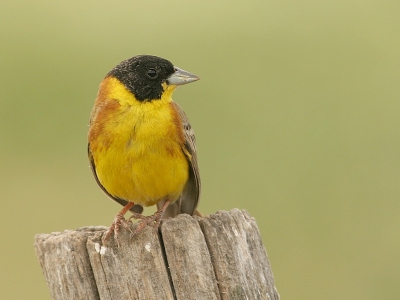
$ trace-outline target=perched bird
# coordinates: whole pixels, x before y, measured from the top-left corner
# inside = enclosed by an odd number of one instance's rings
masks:
[[[130,210],[134,219],[143,219],[135,233],[154,221],[157,227],[163,217],[173,217],[180,213],[199,214],[196,209],[200,194],[200,182],[194,133],[184,111],[172,99],[172,94],[178,86],[199,80],[195,75],[176,67],[169,61],[155,56],[139,55],[123,61],[111,70],[102,81],[91,113],[88,136],[88,155],[94,176],[101,189],[112,199],[125,207],[116,216],[105,236],[105,240],[113,231],[117,238],[120,225],[129,228],[124,215]],[[157,205],[158,209],[154,216],[142,216],[143,207]]]

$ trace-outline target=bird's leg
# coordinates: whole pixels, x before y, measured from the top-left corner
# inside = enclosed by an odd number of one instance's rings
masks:
[[[115,217],[113,222],[108,230],[104,234],[102,239],[103,243],[104,243],[111,234],[113,231],[114,233],[114,238],[117,242],[117,243],[119,247],[118,238],[118,237],[120,226],[122,226],[132,233],[133,233],[130,227],[130,222],[124,218],[124,215],[133,207],[134,203],[132,202],[128,202],[124,207]],[[134,213],[140,216],[142,216],[140,214],[136,213]]]
[[[158,228],[161,222],[163,216],[167,208],[171,203],[171,201],[167,199],[163,205],[153,216],[155,216],[154,220],[156,221],[156,225],[155,223],[156,228]]]
[[[137,219],[141,219],[143,221],[141,221],[133,234],[135,235],[142,231],[145,226],[155,221],[155,227],[158,228],[162,219],[164,213],[167,208],[171,202],[170,200],[166,200],[162,207],[152,215],[150,216],[145,217],[141,215],[137,216],[135,212],[129,219],[133,218]]]

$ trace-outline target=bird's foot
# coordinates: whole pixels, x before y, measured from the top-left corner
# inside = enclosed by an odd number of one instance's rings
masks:
[[[130,217],[127,221],[124,217],[125,213],[130,210],[130,208],[134,206],[134,203],[130,202],[128,202],[124,207],[115,217],[113,222],[110,227],[103,235],[102,241],[103,243],[104,244],[111,234],[114,233],[114,238],[117,243],[118,247],[119,247],[118,237],[121,226],[128,230],[131,234],[134,234],[131,228],[131,224]],[[145,218],[145,217],[138,213],[134,213],[134,215],[138,218]]]
[[[129,220],[132,218],[137,219],[141,219],[141,221],[138,225],[136,229],[133,233],[133,235],[135,235],[139,233],[144,229],[146,225],[152,225],[155,227],[153,228],[158,228],[162,220],[163,215],[166,209],[170,203],[170,201],[165,201],[163,207],[150,216],[145,216],[135,213],[129,218]],[[150,224],[154,222],[156,222],[154,224]]]
[[[141,220],[133,233],[133,235],[135,235],[139,233],[144,229],[146,225],[151,225],[155,227],[153,228],[158,228],[162,218],[162,214],[157,211],[156,213],[150,216],[144,216],[140,218]],[[153,224],[151,223],[156,222]]]
[[[128,220],[126,220],[121,212],[115,216],[115,217],[113,222],[110,227],[104,234],[102,240],[103,244],[109,237],[112,233],[114,233],[114,237],[119,247],[118,238],[118,237],[121,226],[123,227],[133,234],[133,232],[130,225],[133,224]]]

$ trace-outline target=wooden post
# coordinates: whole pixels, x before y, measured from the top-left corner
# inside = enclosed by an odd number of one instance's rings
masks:
[[[85,299],[113,299],[158,299],[256,299],[279,300],[267,254],[262,243],[259,231],[254,219],[244,210],[233,209],[229,212],[221,211],[203,218],[182,215],[164,221],[159,231],[148,225],[140,234],[132,237],[127,229],[121,229],[119,236],[119,247],[111,236],[103,246],[101,239],[107,227],[86,227],[73,231],[65,231],[61,233],[39,234],[35,236],[35,249],[53,300]],[[133,231],[137,224],[131,226]]]

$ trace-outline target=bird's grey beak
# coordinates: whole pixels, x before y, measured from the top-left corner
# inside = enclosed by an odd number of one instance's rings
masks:
[[[167,83],[170,85],[182,85],[196,81],[200,79],[199,77],[191,73],[176,67],[173,68],[175,68],[175,72],[169,77],[167,79]]]

